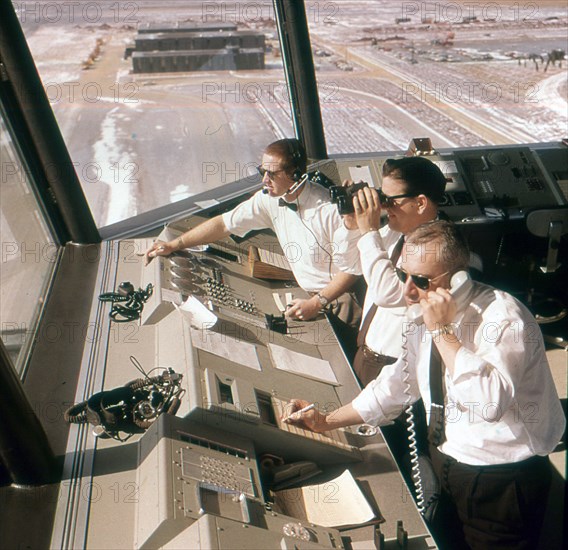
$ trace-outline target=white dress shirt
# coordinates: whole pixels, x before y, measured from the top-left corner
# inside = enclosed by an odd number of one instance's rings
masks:
[[[406,304],[403,293],[403,286],[400,282],[394,270],[390,257],[402,234],[385,226],[379,231],[368,232],[360,238],[358,244],[363,272],[368,288],[365,298],[362,320],[364,320],[369,309],[374,302],[379,306],[369,327],[365,340],[365,344],[376,353],[396,358],[401,354],[403,324],[406,319]]]
[[[293,203],[298,206],[297,212],[279,204],[279,199],[265,194],[260,191],[231,211],[223,214],[223,220],[228,230],[239,236],[244,236],[248,231],[266,228],[273,229],[298,283],[306,292],[318,292],[327,286],[335,274],[341,272],[357,275],[362,274],[356,242],[359,237],[359,231],[346,228],[336,206],[329,202],[329,191],[317,184],[307,182],[303,191]]]
[[[474,465],[489,465],[514,463],[536,455],[547,455],[556,447],[564,431],[566,421],[551,375],[540,330],[534,318],[526,308],[509,294],[479,283],[473,283],[471,293],[464,302],[466,306],[459,311],[454,321],[462,347],[457,353],[453,375],[446,369],[444,374],[446,418],[445,427],[446,441],[439,446],[440,451],[463,463]],[[423,325],[407,324],[407,352],[395,364],[385,367],[379,376],[369,384],[353,402],[353,406],[365,421],[371,424],[384,424],[397,417],[406,406],[422,397],[426,410],[430,410],[429,363],[432,337]]]

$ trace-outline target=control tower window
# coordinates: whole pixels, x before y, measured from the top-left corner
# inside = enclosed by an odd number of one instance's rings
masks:
[[[21,374],[34,338],[61,338],[61,327],[53,326],[45,326],[39,335],[35,332],[48,284],[58,257],[58,246],[52,241],[51,236],[43,220],[43,215],[29,185],[27,172],[3,119],[0,115],[0,155],[1,161],[0,208],[1,259],[0,280],[0,335],[16,369]]]
[[[15,8],[49,100],[58,122],[97,226],[101,228],[184,199],[193,207],[191,198],[219,186],[254,175],[254,183],[262,149],[269,143],[284,136],[293,137],[288,94],[272,2],[165,2],[161,1],[75,3],[56,0],[49,2],[17,2]]]
[[[435,149],[447,148],[558,141],[565,136],[568,119],[566,104],[566,2],[501,3],[469,4],[461,2],[305,2],[319,92],[326,142],[330,154],[382,151],[404,151],[413,137],[430,136]]]

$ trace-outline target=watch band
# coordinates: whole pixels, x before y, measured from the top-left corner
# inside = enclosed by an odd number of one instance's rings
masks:
[[[432,337],[433,338],[437,337],[441,335],[455,335],[454,325],[450,323],[450,324],[443,325],[436,329],[431,331],[429,331]]]
[[[329,300],[323,295],[319,292],[316,295],[320,304],[322,308],[326,308],[329,304]]]

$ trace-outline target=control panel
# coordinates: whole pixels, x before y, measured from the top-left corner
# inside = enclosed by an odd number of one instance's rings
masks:
[[[151,326],[180,309],[191,344],[186,356],[189,406],[188,418],[218,429],[228,430],[251,439],[257,451],[275,453],[287,462],[306,459],[322,464],[349,463],[360,459],[358,447],[351,439],[353,434],[340,430],[327,434],[316,434],[281,422],[285,404],[293,397],[311,399],[321,410],[336,408],[348,395],[358,391],[358,386],[331,326],[323,314],[309,322],[284,319],[284,307],[294,299],[309,296],[292,280],[266,279],[252,276],[250,250],[253,245],[262,258],[265,273],[274,262],[279,270],[285,268],[285,259],[274,236],[259,233],[251,239],[236,243],[230,239],[192,250],[184,250],[167,257],[157,257],[142,272],[143,284],[152,283],[155,290],[142,311],[142,325]],[[174,239],[189,226],[179,221],[175,227],[169,226],[163,239]]]
[[[484,214],[488,216],[495,216],[495,211],[500,210],[510,217],[524,216],[531,209],[559,206],[566,203],[562,193],[543,166],[536,154],[527,147],[517,147],[504,149],[495,148],[482,151],[456,151],[454,154],[467,187]]]
[[[186,391],[179,417],[160,417],[140,440],[136,483],[140,491],[135,534],[137,548],[176,547],[224,547],[226,532],[234,532],[235,542],[246,528],[269,547],[294,548],[344,548],[344,538],[372,540],[380,522],[386,538],[396,537],[399,519],[415,537],[429,536],[427,529],[411,500],[391,511],[392,494],[401,492],[411,499],[403,479],[378,429],[368,426],[353,426],[320,434],[283,422],[291,398],[307,399],[323,412],[330,412],[353,399],[361,389],[338,342],[331,325],[323,314],[311,322],[284,319],[283,310],[292,299],[308,296],[290,277],[271,278],[286,269],[285,258],[274,236],[265,231],[240,240],[229,238],[215,244],[153,259],[149,266],[140,268],[140,283],[154,285],[154,293],[145,304],[140,321],[151,360],[162,364],[174,351],[184,364],[183,378]],[[338,473],[345,471],[354,478],[365,477],[365,499],[373,512],[370,520],[358,520],[356,529],[306,520],[296,501],[277,500],[276,492],[314,490],[312,483],[320,487],[319,504],[343,502],[331,498],[338,487]],[[169,225],[160,239],[174,239],[200,220],[188,219]],[[148,242],[137,247],[145,250]]]
[[[437,164],[446,177],[447,182],[444,200],[439,206],[445,215],[454,222],[472,223],[524,217],[530,209],[553,207],[568,204],[568,200],[559,183],[546,169],[538,154],[528,147],[489,147],[485,148],[461,150],[457,149],[450,152],[433,152],[426,157]],[[382,155],[361,155],[356,158],[346,158],[318,163],[316,168],[336,181],[365,181],[375,187],[380,187],[382,182],[382,167],[388,156]],[[563,156],[568,157],[568,149]]]
[[[288,274],[287,280],[257,279],[251,285],[250,243],[240,246],[228,241],[216,243],[193,250],[184,250],[167,257],[159,257],[154,260],[143,274],[145,284],[151,282],[155,289],[155,297],[149,301],[143,313],[142,320],[144,324],[157,322],[174,309],[175,305],[180,305],[190,296],[196,296],[209,310],[239,322],[257,327],[267,327],[266,315],[281,316],[284,309],[284,304],[297,297],[306,297],[306,293],[299,288],[294,280],[284,255],[281,251],[271,253],[271,258],[278,256],[279,272]],[[166,234],[177,236],[184,231],[167,227]],[[273,246],[280,248],[273,237],[267,236],[268,241],[274,241]]]
[[[136,513],[136,548],[337,548],[344,548],[341,535],[337,529],[310,524],[279,512],[274,508],[271,495],[264,496],[261,484],[261,472],[254,447],[245,439],[223,430],[212,432],[197,424],[169,416],[162,416],[139,443],[137,486],[140,490]]]

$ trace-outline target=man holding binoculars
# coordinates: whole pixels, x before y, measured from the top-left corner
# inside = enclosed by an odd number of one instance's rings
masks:
[[[381,190],[376,190],[363,185],[352,197],[354,214],[346,216],[346,224],[351,228],[358,227],[362,235],[358,242],[363,271],[368,287],[363,310],[363,318],[357,342],[358,347],[353,366],[356,373],[363,385],[374,379],[385,365],[394,363],[402,351],[402,329],[406,316],[406,305],[403,293],[403,287],[396,274],[395,268],[399,259],[405,234],[419,226],[438,217],[438,204],[443,200],[446,182],[445,176],[434,163],[423,157],[406,157],[385,160],[382,171],[383,180]],[[389,223],[380,229],[381,210],[386,211]]]

